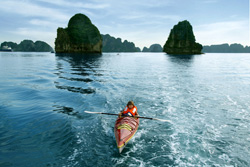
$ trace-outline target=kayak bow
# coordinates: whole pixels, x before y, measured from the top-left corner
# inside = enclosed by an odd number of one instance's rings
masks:
[[[114,130],[117,146],[119,150],[119,153],[121,153],[124,148],[131,138],[133,137],[137,130],[139,125],[139,120],[138,118],[128,117],[118,117],[115,124]]]

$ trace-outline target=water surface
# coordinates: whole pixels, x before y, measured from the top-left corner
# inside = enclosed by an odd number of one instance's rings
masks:
[[[209,54],[190,56],[173,56],[162,53],[104,53],[100,55],[56,55],[49,53],[6,53],[0,52],[0,166],[6,167],[13,166],[76,166],[171,166],[250,166],[250,100],[250,54]],[[113,130],[116,116],[95,115],[84,113],[85,110],[101,112],[118,113],[126,104],[130,100],[134,100],[140,115],[145,116],[171,120],[173,123],[166,123],[141,119],[139,128],[136,134],[120,155],[116,146]]]

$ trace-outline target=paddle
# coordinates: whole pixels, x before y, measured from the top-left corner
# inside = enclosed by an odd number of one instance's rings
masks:
[[[167,120],[155,118],[146,117],[136,116],[136,118],[148,119],[152,120],[156,120],[164,122],[168,122],[171,123],[171,121],[169,120]],[[84,112],[92,114],[97,114],[112,115],[119,116],[119,114],[115,114],[109,113],[98,112],[84,111]],[[129,116],[127,117],[131,117],[133,116]]]

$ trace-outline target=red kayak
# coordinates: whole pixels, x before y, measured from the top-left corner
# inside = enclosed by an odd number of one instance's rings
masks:
[[[120,118],[118,117],[115,124],[114,130],[117,146],[119,150],[119,152],[120,154],[130,139],[133,137],[137,130],[139,125],[139,118],[129,117],[122,117]]]

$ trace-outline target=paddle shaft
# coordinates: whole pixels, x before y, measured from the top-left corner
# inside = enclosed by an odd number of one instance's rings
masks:
[[[171,124],[171,121],[169,120],[160,119],[156,118],[144,117],[138,116],[134,116],[137,118],[148,119],[152,120],[156,120],[164,122],[170,122]],[[115,114],[109,113],[98,112],[84,111],[84,112],[92,114],[101,114],[110,115],[121,116],[119,114]],[[127,117],[134,117],[132,116],[124,116]]]
[[[107,113],[98,112],[100,113],[98,114],[110,115],[114,115],[119,116],[119,114]],[[137,118],[147,119],[154,120],[154,118],[147,117],[135,116]],[[127,117],[134,117],[132,116],[124,116]]]

